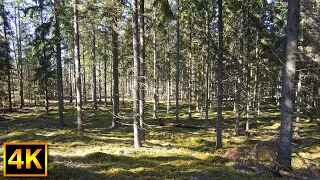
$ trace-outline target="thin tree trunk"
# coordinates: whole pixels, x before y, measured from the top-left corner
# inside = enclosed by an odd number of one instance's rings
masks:
[[[78,0],[74,0],[74,44],[74,52],[76,71],[76,82],[77,80],[76,87],[76,97],[77,105],[77,120],[78,130],[79,132],[83,132],[84,131],[83,126],[82,107],[82,103],[81,84],[81,70],[80,57],[79,38],[78,10]]]
[[[72,79],[72,64],[70,61],[69,66],[69,93],[70,101],[68,102],[72,103],[73,101],[73,88],[72,84],[73,86]]]
[[[42,56],[45,70],[44,75],[44,79],[45,97],[45,105],[46,113],[49,113],[49,105],[48,88],[48,79],[49,63],[47,59],[46,58],[46,47],[44,44],[42,52]],[[43,13],[43,2],[40,2],[40,20],[42,25],[43,23],[43,18],[44,20]],[[46,44],[45,43],[45,35],[43,31],[43,29],[41,33],[41,37],[42,43]],[[19,15],[19,10],[18,12],[18,17]],[[20,27],[20,24],[19,25]],[[21,52],[21,49],[20,50]]]
[[[55,27],[55,39],[56,49],[57,67],[57,84],[58,102],[58,107],[59,121],[58,123],[61,128],[64,124],[63,113],[63,80],[62,73],[61,54],[61,47],[60,28],[60,2],[59,0],[55,0],[55,16],[56,20]]]
[[[249,131],[250,129],[250,101],[251,97],[249,96],[251,96],[250,91],[250,85],[251,73],[251,69],[249,63],[249,62],[247,62],[246,69],[247,73],[246,82],[247,80],[246,86],[247,92],[246,109],[246,131]],[[247,61],[250,61],[249,60],[249,55],[247,55]],[[247,49],[247,54],[249,54],[248,51]]]
[[[124,83],[124,76],[120,77],[122,78],[121,87],[122,85],[122,105],[126,104],[125,103],[124,98],[125,94]]]
[[[107,107],[107,45],[105,44],[104,60],[104,107]]]
[[[176,54],[176,89],[175,87],[176,91],[176,113],[175,111],[176,118],[176,122],[179,122],[179,70],[180,52],[180,6],[179,1],[181,0],[177,0],[178,15],[177,18],[177,40],[176,49],[177,47]]]
[[[1,10],[2,14],[3,24],[3,32],[5,37],[6,49],[6,55],[5,53],[6,59],[6,63],[7,67],[6,72],[7,76],[8,92],[9,111],[10,112],[12,112],[12,107],[11,90],[11,75],[10,71],[11,67],[10,58],[9,45],[7,35],[6,25],[5,24],[7,23],[7,19],[6,19],[4,6],[0,7],[4,9]]]
[[[93,29],[92,32],[92,52],[93,58],[92,75],[92,106],[94,110],[97,110],[97,89],[96,72],[96,62],[97,64],[96,57],[96,38],[95,29]]]
[[[209,70],[210,66],[209,62],[210,58],[210,32],[210,23],[209,14],[210,13],[206,12],[207,18],[207,53],[205,69],[206,75],[206,81],[205,98],[205,125],[207,128],[208,124],[208,119],[209,101]]]
[[[154,14],[154,26],[153,43],[153,76],[153,117],[154,119],[158,119],[157,114],[157,86],[158,86],[156,70],[157,70],[157,44],[156,37],[157,21],[155,13]]]
[[[296,111],[297,111],[296,114],[296,119],[295,130],[298,137],[300,136],[300,113],[301,109],[300,108],[302,100],[301,93],[302,74],[301,70],[299,73],[298,71],[298,79],[296,95],[297,100]]]
[[[242,87],[241,89],[242,82],[241,80],[242,78],[242,72],[243,64],[242,66],[243,60],[244,51],[243,44],[243,33],[241,33],[240,40],[240,51],[239,66],[239,70],[237,78],[237,83],[236,108],[236,118],[235,131],[235,135],[238,136],[240,135],[240,128],[241,112],[240,108],[241,98]],[[241,20],[241,29],[242,31],[243,24],[243,20]]]
[[[254,80],[255,84],[254,93],[254,104],[253,102],[254,110],[254,115],[253,122],[256,123],[257,123],[257,115],[259,111],[259,105],[258,107],[259,98],[258,100],[259,94],[259,90],[260,76],[260,72],[259,55],[259,45],[258,47],[259,35],[257,31],[256,48],[256,55],[255,60],[256,58],[256,71]]]
[[[298,34],[300,14],[300,0],[292,0],[288,2],[288,17],[287,24],[286,47],[286,60],[284,68],[284,75],[282,97],[281,122],[280,130],[279,147],[279,151],[277,159],[278,164],[284,168],[292,168],[291,164],[292,156],[292,126],[294,114],[293,115],[294,101],[295,83],[294,83],[296,67],[296,61],[298,58]]]
[[[141,22],[140,31],[140,48],[141,52],[140,57],[140,80],[141,78],[140,87],[140,99],[139,103],[140,107],[140,118],[141,136],[141,140],[144,141],[145,139],[144,124],[143,125],[144,119],[144,113],[145,95],[145,90],[146,84],[145,86],[146,81],[145,74],[145,24],[144,15],[145,4],[144,0],[141,0],[140,5],[140,24]]]
[[[119,114],[119,82],[118,63],[118,53],[119,55],[118,48],[118,33],[117,22],[116,18],[113,18],[112,38],[113,52],[112,74],[113,78],[113,87],[112,86],[112,80],[111,83],[111,89],[113,88],[112,95],[113,99],[112,101],[113,103],[113,119],[111,128],[115,128],[114,129],[118,128]]]
[[[99,103],[103,102],[102,101],[102,96],[101,98],[102,94],[101,79],[101,63],[100,61],[98,65],[99,65],[98,73],[99,71],[98,79],[100,80],[98,80],[99,94]]]
[[[82,48],[83,50],[82,55],[83,53],[83,59],[82,57],[83,61],[83,97],[85,104],[87,101],[87,94],[86,79],[86,72],[85,57],[85,52],[84,47],[85,49],[84,44]]]
[[[134,63],[133,72],[133,120],[134,140],[134,148],[138,148],[142,147],[140,132],[140,125],[139,98],[139,94],[140,90],[139,85],[139,63],[140,65],[139,58],[139,37],[138,16],[138,0],[132,0],[133,14],[133,20],[132,24],[133,32],[133,65]]]
[[[192,51],[192,18],[190,18],[189,21],[189,52],[189,66],[188,89],[188,119],[191,120],[192,118],[191,110],[192,98],[192,80],[193,68]]]
[[[216,136],[216,149],[218,149],[222,148],[222,117],[222,102],[223,98],[222,85],[222,80],[223,60],[223,32],[222,5],[222,0],[218,0],[218,14],[219,12],[218,19],[218,23],[219,41],[218,60],[218,104],[217,109],[218,109],[217,113],[216,130],[217,135]]]
[[[19,75],[20,93],[20,109],[22,109],[24,105],[24,97],[23,76],[23,70],[22,55],[21,38],[20,17],[20,6],[18,6],[18,23],[16,25],[17,42],[18,50],[19,69]]]
[[[74,57],[73,62],[73,80],[72,78],[73,82],[73,89],[74,87],[73,92],[76,92],[77,85],[77,81],[76,78],[77,80],[76,73],[76,67],[75,63],[76,59]],[[74,106],[77,106],[77,101],[76,99]],[[81,94],[81,99],[83,95],[84,94]],[[79,54],[80,52],[80,46],[79,48]],[[80,60],[80,55],[79,58]],[[80,38],[80,35],[79,36]],[[80,73],[81,75],[81,72]]]

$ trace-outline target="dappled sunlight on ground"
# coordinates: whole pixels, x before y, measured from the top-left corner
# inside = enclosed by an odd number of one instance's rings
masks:
[[[231,160],[217,155],[223,154],[233,148],[238,148],[247,154],[245,159],[251,157],[254,145],[263,141],[276,140],[280,124],[280,113],[262,113],[256,125],[250,131],[250,137],[243,134],[238,137],[233,136],[233,131],[235,120],[231,111],[223,112],[228,115],[224,120],[223,140],[224,150],[214,151],[215,141],[215,134],[213,126],[215,122],[215,112],[209,112],[210,119],[208,130],[202,129],[182,128],[170,126],[158,126],[158,120],[152,119],[151,104],[147,104],[147,111],[145,120],[147,129],[146,140],[141,149],[133,149],[133,142],[132,126],[122,126],[116,130],[110,129],[111,121],[111,107],[104,108],[101,103],[98,111],[92,110],[89,103],[84,106],[84,115],[85,133],[76,132],[76,113],[74,105],[67,102],[64,115],[66,126],[62,129],[57,129],[58,113],[53,109],[46,115],[44,107],[33,107],[25,110],[3,115],[4,119],[0,121],[0,142],[13,141],[47,141],[49,145],[49,179],[133,179],[222,179],[270,179],[270,176],[256,176],[254,171],[245,169],[237,169]],[[300,152],[294,155],[293,164],[294,168],[303,170],[305,163],[313,163],[320,168],[320,127],[302,120],[301,138],[294,141],[294,152]],[[203,127],[204,123],[199,112],[193,114],[193,119],[186,121],[187,107],[180,111],[186,115],[180,117],[182,123]],[[165,124],[174,122],[174,114],[167,115],[163,110],[157,114]],[[122,107],[121,116],[131,117],[131,107],[127,101]],[[0,169],[2,174],[2,157],[3,151],[1,147],[0,152],[1,158]],[[246,123],[241,123],[242,132]],[[131,124],[130,120],[123,120],[127,124]]]

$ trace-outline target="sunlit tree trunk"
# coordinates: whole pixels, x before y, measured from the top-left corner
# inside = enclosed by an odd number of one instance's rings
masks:
[[[78,0],[74,0],[74,53],[76,70],[75,75],[76,73],[76,92],[77,112],[77,121],[78,131],[82,132],[84,131],[83,126],[82,107],[82,103],[81,84],[81,70],[80,57],[79,38],[79,34],[78,9]]]
[[[107,46],[105,43],[104,56],[104,107],[107,107]]]
[[[205,79],[206,83],[205,94],[205,122],[206,128],[208,125],[208,119],[209,101],[209,76],[210,62],[209,64],[210,58],[210,38],[211,40],[210,31],[210,21],[209,14],[210,13],[206,12],[207,24],[207,53],[205,69],[206,75]]]
[[[141,140],[143,141],[145,140],[144,133],[144,128],[143,130],[144,124],[143,125],[144,119],[144,113],[145,95],[145,89],[146,87],[145,82],[146,84],[145,71],[145,22],[144,18],[145,14],[144,15],[145,4],[144,0],[141,0],[140,3],[140,24],[141,22],[140,29],[140,51],[141,49],[140,56],[140,80],[141,78],[140,87],[140,99],[139,103],[140,107],[140,118],[141,136]]]
[[[157,21],[155,13],[154,14],[154,26],[153,43],[153,76],[153,118],[155,119],[159,118],[157,116],[157,88],[158,84],[157,79],[158,81],[156,72],[157,70],[157,42],[156,38],[157,28]]]
[[[83,86],[83,97],[85,104],[87,101],[87,93],[86,78],[86,72],[85,57],[85,52],[84,48],[85,48],[83,44],[83,53],[82,51],[83,57],[82,59],[83,63],[83,84],[82,82]]]
[[[176,118],[176,122],[179,122],[179,70],[180,52],[180,7],[179,2],[181,0],[177,0],[178,15],[177,18],[177,40],[176,49],[177,47],[176,54],[176,89],[175,87],[176,93],[175,91],[176,99],[176,113],[175,111]]]
[[[69,98],[70,98],[69,102],[72,103],[73,101],[73,90],[72,75],[72,71],[73,67],[72,69],[72,64],[70,61],[69,66]]]
[[[192,98],[192,75],[193,71],[192,50],[192,20],[190,17],[189,22],[189,53],[189,69],[188,92],[188,119],[191,120],[192,118],[191,110]]]
[[[292,125],[294,116],[293,111],[294,105],[295,83],[294,84],[296,67],[296,62],[298,58],[298,34],[300,14],[300,0],[289,0],[288,3],[288,11],[286,43],[286,61],[284,67],[284,74],[282,96],[281,123],[280,129],[279,146],[279,151],[277,159],[278,164],[284,168],[292,168],[291,164],[292,156]]]
[[[301,91],[302,72],[298,72],[298,79],[296,95],[297,100],[296,109],[296,118],[295,131],[298,137],[300,134],[300,115],[302,99],[301,95]]]
[[[139,68],[140,64],[139,57],[139,37],[138,16],[138,0],[132,0],[133,14],[133,20],[132,24],[133,34],[133,66],[134,64],[133,71],[133,90],[132,88],[133,94],[133,120],[134,140],[134,148],[138,148],[142,147],[140,132],[140,120],[139,115],[140,117],[139,106],[139,77]]]

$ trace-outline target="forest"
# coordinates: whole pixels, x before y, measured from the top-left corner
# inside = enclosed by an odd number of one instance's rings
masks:
[[[189,179],[195,180],[224,179],[320,179],[320,0],[84,0],[0,0],[0,174],[4,171],[4,152],[2,147],[5,142],[48,142],[49,151],[47,179]]]

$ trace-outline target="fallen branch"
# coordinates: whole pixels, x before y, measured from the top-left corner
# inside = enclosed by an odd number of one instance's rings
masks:
[[[165,126],[172,127],[184,128],[193,129],[204,129],[204,127],[198,126],[189,125],[185,124],[179,124],[167,123],[169,124],[165,124]]]

